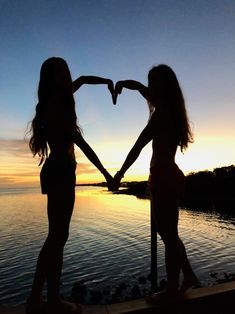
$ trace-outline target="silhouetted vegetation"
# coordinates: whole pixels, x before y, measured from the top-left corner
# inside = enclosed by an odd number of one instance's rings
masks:
[[[200,208],[210,210],[226,209],[235,210],[235,166],[233,165],[217,168],[212,171],[205,170],[203,171],[189,173],[186,177],[186,187],[185,194],[181,202],[180,206],[186,206],[190,208]],[[122,182],[120,190],[113,193],[134,195],[139,198],[144,199],[149,198],[148,181],[134,181],[130,182]],[[82,184],[78,184],[78,186],[96,186],[105,187],[108,185],[105,181],[100,183]]]
[[[107,182],[101,182],[99,183],[88,183],[80,184],[76,184],[76,186],[92,186],[103,187],[107,187]]]
[[[206,171],[192,172],[186,176],[186,189],[184,197],[181,202],[180,206],[195,207],[201,207],[214,210],[220,208],[235,209],[235,166],[231,165],[226,167],[216,168],[212,171],[204,170]],[[142,182],[126,182],[122,183],[122,189],[117,193],[124,194],[129,194],[137,196],[139,198],[149,198],[148,185],[146,180]]]
[[[150,282],[150,275],[146,277],[144,276],[137,278],[131,278],[132,280],[123,281],[118,284],[114,285],[109,285],[104,287],[96,286],[90,288],[83,282],[78,282],[74,284],[71,295],[71,299],[72,301],[84,304],[90,304],[94,305],[99,304],[109,304],[127,301],[139,298],[151,293]],[[161,280],[159,287],[159,291],[163,289],[166,285],[165,280]]]
[[[81,281],[74,284],[69,300],[75,302],[81,303],[86,305],[109,304],[123,302],[145,297],[145,296],[154,292],[151,289],[150,278],[150,274],[147,276],[143,276],[132,278],[129,280],[118,283],[115,285],[109,285],[104,287],[100,287],[99,285],[91,287],[87,286],[85,282]],[[220,272],[222,273],[214,272],[209,273],[210,282],[203,285],[198,284],[198,285],[193,287],[193,289],[199,288],[203,286],[205,287],[233,281],[235,280],[235,273]],[[166,279],[161,279],[158,283],[157,288],[155,292],[160,291],[165,289],[167,283]]]
[[[185,196],[183,200],[183,204],[188,205],[198,205],[203,204],[203,206],[211,206],[213,205],[215,209],[218,207],[231,208],[235,208],[235,195],[234,191],[235,185],[235,166],[231,165],[226,167],[216,168],[212,171],[202,171],[195,173],[190,173],[186,178],[186,191]]]

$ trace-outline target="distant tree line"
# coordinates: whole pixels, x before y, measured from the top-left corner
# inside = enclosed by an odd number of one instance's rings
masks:
[[[231,206],[232,204],[235,208],[235,166],[231,164],[231,166],[216,168],[212,171],[204,170],[206,171],[192,172],[186,176],[186,189],[185,196],[183,200],[184,204],[202,203],[202,202],[206,205],[223,206],[227,205]]]
[[[217,168],[212,171],[204,170],[206,171],[193,172],[189,173],[186,177],[186,189],[185,194],[181,202],[181,205],[190,206],[197,206],[210,207],[223,206],[231,208],[231,206],[235,208],[235,165]],[[119,193],[135,195],[140,198],[149,198],[148,185],[146,180],[141,182],[126,182],[122,183],[122,187],[125,187],[125,189],[121,189]]]

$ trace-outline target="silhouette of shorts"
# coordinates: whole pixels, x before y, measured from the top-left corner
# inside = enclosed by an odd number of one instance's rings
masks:
[[[76,163],[75,159],[68,155],[56,157],[50,155],[46,160],[41,170],[40,176],[41,190],[42,194],[47,194],[51,191],[61,189],[65,189],[63,190],[74,188],[76,183],[76,177],[75,173],[76,167]]]
[[[185,188],[185,177],[182,171],[178,167],[175,163],[170,164],[163,164],[151,167],[150,170],[150,174],[148,183],[149,187],[150,193],[155,195],[158,197],[162,197],[164,198],[169,197],[173,197],[179,200],[183,196]]]

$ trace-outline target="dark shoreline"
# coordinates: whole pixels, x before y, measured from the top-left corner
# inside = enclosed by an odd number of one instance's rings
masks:
[[[207,170],[203,171],[189,173],[186,177],[186,188],[184,196],[180,203],[180,207],[185,207],[193,209],[203,209],[207,211],[230,211],[235,212],[235,165],[224,167],[216,168],[212,171]],[[148,189],[148,181],[134,181],[132,182],[121,182],[121,190],[112,193],[119,194],[124,194],[133,195],[141,199],[149,199],[150,197]],[[80,184],[77,186],[89,186],[106,187],[107,185],[105,181],[101,183],[85,184]]]

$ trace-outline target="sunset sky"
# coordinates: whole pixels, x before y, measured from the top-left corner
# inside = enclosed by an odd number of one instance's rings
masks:
[[[148,71],[154,65],[161,63],[169,64],[176,73],[185,96],[186,104],[194,135],[194,142],[184,154],[177,153],[177,162],[186,175],[190,172],[235,164],[235,1],[219,0],[161,0],[68,0],[0,0],[0,154],[0,188],[6,188],[22,186],[38,186],[40,169],[37,158],[33,158],[24,137],[28,122],[33,118],[37,101],[37,89],[41,64],[46,59],[52,56],[61,56],[67,61],[74,79],[81,75],[95,75],[110,78],[115,82],[124,79],[134,79],[146,84]],[[126,155],[148,120],[148,109],[145,101],[137,92],[124,90],[123,94],[119,96],[116,106],[112,105],[112,99],[105,85],[94,86],[82,86],[75,96],[77,114],[85,138],[95,151],[104,165],[112,175],[119,169]],[[76,152],[78,165],[77,170],[77,183],[104,181],[102,176],[77,147]],[[147,145],[138,160],[126,173],[125,180],[147,180],[151,153],[151,144]]]

